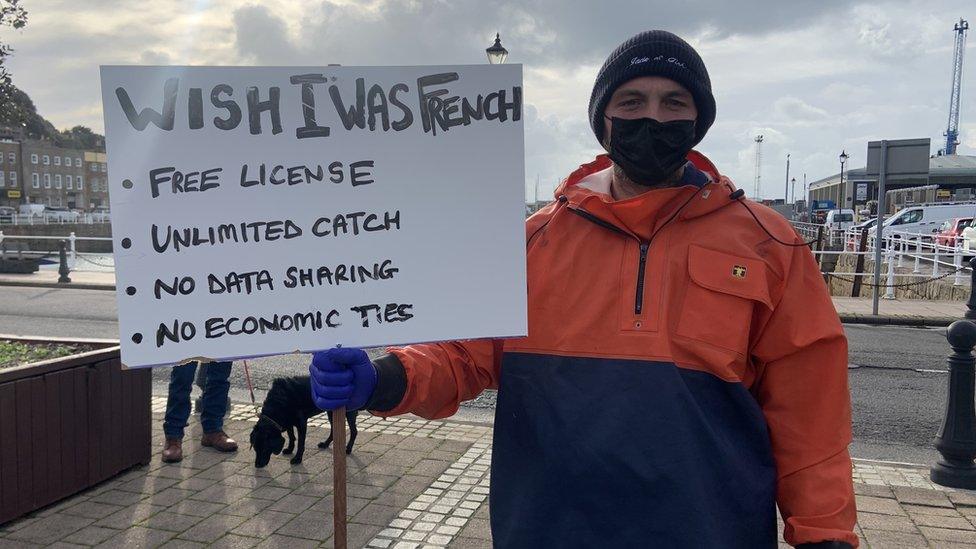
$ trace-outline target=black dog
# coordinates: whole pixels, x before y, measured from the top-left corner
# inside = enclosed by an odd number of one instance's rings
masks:
[[[267,395],[258,421],[250,435],[250,443],[256,454],[255,467],[262,468],[269,462],[272,454],[276,455],[281,454],[290,455],[294,449],[295,453],[290,461],[291,465],[301,463],[305,448],[308,419],[322,413],[312,402],[309,376],[294,377],[274,379]],[[348,411],[345,416],[351,432],[345,453],[351,454],[357,435],[356,418],[359,411]],[[318,444],[318,448],[328,448],[334,438],[331,433],[327,440]],[[288,445],[285,449],[283,434],[286,430],[289,438]],[[330,426],[333,422],[333,412],[328,412]],[[295,449],[295,429],[298,433],[297,449]]]

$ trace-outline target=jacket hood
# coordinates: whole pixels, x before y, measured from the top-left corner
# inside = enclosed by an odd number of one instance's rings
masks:
[[[709,177],[710,181],[700,188],[689,185],[652,190],[629,199],[614,201],[579,184],[585,177],[611,167],[613,163],[607,154],[598,155],[593,161],[581,166],[567,177],[555,191],[555,199],[566,202],[570,208],[581,210],[646,241],[661,226],[677,213],[676,221],[700,217],[733,203],[729,195],[737,189],[728,178],[721,175],[709,159],[697,151],[690,151],[686,159]]]

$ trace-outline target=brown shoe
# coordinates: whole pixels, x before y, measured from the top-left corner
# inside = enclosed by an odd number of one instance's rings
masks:
[[[166,463],[177,463],[183,460],[182,441],[179,439],[166,439],[162,453],[162,461]]]
[[[235,452],[238,448],[237,442],[230,438],[222,431],[218,431],[216,432],[204,434],[201,440],[202,446],[211,447],[221,452]]]

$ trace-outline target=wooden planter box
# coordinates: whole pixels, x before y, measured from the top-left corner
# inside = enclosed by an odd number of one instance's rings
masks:
[[[132,466],[149,463],[151,452],[151,373],[149,369],[121,370],[118,346],[61,358],[0,370],[0,524],[55,502],[110,478]]]

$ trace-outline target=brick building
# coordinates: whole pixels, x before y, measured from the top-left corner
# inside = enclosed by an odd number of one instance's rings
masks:
[[[0,206],[18,207],[24,203],[41,204],[54,208],[63,208],[87,211],[109,207],[107,177],[106,153],[57,147],[51,141],[27,139],[10,131],[0,135]]]

